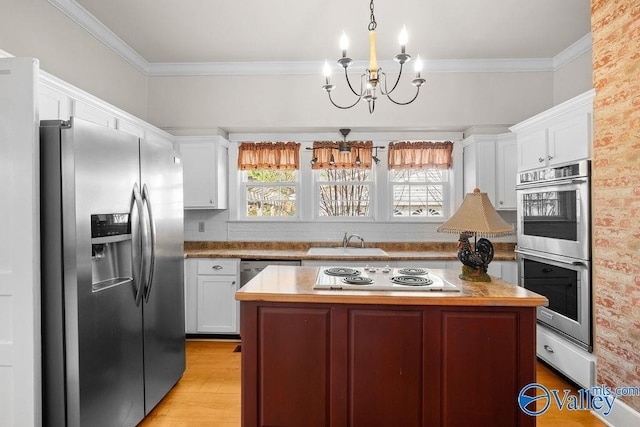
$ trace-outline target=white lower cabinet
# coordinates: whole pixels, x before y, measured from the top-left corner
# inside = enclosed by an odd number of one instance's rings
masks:
[[[231,259],[213,258],[211,259],[187,259],[185,268],[186,282],[186,332],[194,334],[202,333],[211,334],[239,334],[239,302],[235,300],[235,293],[239,288],[239,259]]]
[[[571,342],[565,339],[545,326],[537,324],[537,339],[536,348],[537,356],[561,372],[583,388],[587,389],[594,386],[596,381],[596,356],[579,347]]]

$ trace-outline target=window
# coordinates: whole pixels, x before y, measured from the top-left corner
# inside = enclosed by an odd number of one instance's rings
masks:
[[[243,171],[243,187],[244,205],[245,209],[244,216],[248,218],[265,217],[297,217],[297,211],[298,175],[297,170],[288,170],[258,169],[258,170]]]
[[[314,142],[312,166],[315,178],[317,207],[316,217],[370,217],[373,189],[372,174],[371,170],[373,158],[371,141],[349,141],[348,150],[341,150],[338,142]]]
[[[390,185],[392,193],[392,218],[444,218],[447,211],[449,173],[452,163],[453,142],[435,142],[421,141],[419,142],[404,142],[390,143],[388,161]]]
[[[389,171],[392,191],[393,210],[392,217],[397,218],[443,218],[446,212],[445,203],[447,199],[448,179],[449,171],[440,169],[395,169]]]
[[[371,217],[372,183],[372,174],[370,169],[348,169],[327,169],[315,171],[318,199],[317,217]]]
[[[239,145],[238,168],[242,174],[242,201],[245,218],[272,217],[298,217],[297,206],[299,157],[300,144],[295,142],[264,142],[256,143],[246,142]]]

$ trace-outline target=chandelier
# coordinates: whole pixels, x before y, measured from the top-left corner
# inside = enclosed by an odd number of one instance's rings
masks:
[[[411,56],[405,52],[408,35],[404,26],[399,37],[401,52],[394,56],[394,60],[400,64],[398,76],[392,88],[388,90],[386,74],[377,66],[375,32],[377,25],[374,14],[374,1],[370,1],[370,22],[368,26],[370,38],[370,52],[369,67],[360,77],[360,86],[359,91],[355,90],[349,78],[347,70],[353,60],[347,56],[348,40],[344,31],[340,40],[340,47],[342,51],[342,57],[336,61],[343,67],[347,84],[352,93],[357,97],[353,104],[344,106],[338,104],[332,99],[331,92],[336,86],[330,83],[331,67],[325,60],[324,69],[325,83],[322,87],[327,93],[332,104],[336,107],[342,109],[348,109],[353,107],[363,99],[367,101],[370,114],[374,112],[378,92],[386,97],[396,105],[406,105],[411,103],[417,98],[421,86],[425,83],[425,79],[421,77],[422,62],[419,55],[413,64],[416,76],[410,83],[417,88],[415,94],[409,101],[401,102],[393,99],[391,95],[397,87],[402,75],[404,64],[411,60]]]

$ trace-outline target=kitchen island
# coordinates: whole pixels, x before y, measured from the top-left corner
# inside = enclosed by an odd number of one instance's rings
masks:
[[[241,305],[242,366],[242,426],[424,426],[447,425],[534,426],[535,419],[524,414],[518,407],[517,398],[522,387],[535,381],[536,306],[548,304],[546,298],[499,280],[488,283],[470,283],[458,279],[456,271],[432,270],[436,274],[461,289],[458,293],[430,292],[313,290],[319,268],[280,266],[270,266],[235,294]]]

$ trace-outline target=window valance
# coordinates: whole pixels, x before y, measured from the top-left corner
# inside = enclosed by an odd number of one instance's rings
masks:
[[[313,143],[313,154],[312,169],[371,169],[373,145],[372,141],[359,141],[349,142],[350,152],[344,153],[339,153],[339,143],[332,141],[319,141]]]
[[[299,156],[300,144],[295,142],[244,142],[239,145],[238,162],[238,170],[268,169],[291,170],[299,169]]]
[[[448,169],[452,167],[452,160],[453,142],[449,141],[444,142],[440,142],[418,141],[420,142],[397,142],[389,144],[388,161],[388,165],[389,169],[427,169],[431,168],[440,169]]]

